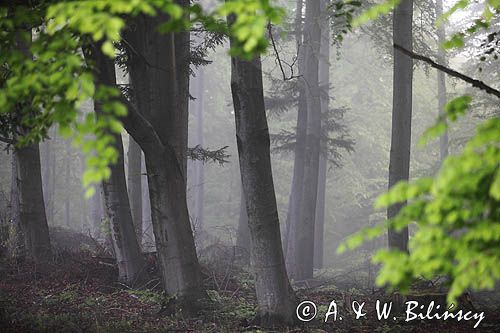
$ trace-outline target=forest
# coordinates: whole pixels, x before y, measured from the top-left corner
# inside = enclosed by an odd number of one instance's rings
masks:
[[[0,2],[0,332],[500,332],[500,0],[9,0]]]

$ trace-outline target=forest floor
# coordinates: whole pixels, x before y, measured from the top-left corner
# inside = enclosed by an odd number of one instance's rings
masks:
[[[158,285],[158,280],[152,280],[151,289],[134,290],[116,282],[117,272],[113,264],[107,259],[88,251],[77,252],[59,251],[53,262],[38,266],[28,262],[18,263],[7,260],[0,261],[0,332],[473,332],[500,332],[500,313],[497,306],[495,311],[490,309],[477,329],[473,329],[474,320],[468,322],[417,320],[405,322],[401,315],[397,320],[377,321],[375,313],[375,299],[388,300],[383,292],[341,288],[329,279],[298,285],[298,295],[300,299],[314,301],[318,306],[318,315],[316,319],[296,327],[266,330],[252,324],[256,307],[251,276],[242,266],[206,260],[203,265],[206,285],[214,305],[195,317],[184,317],[181,311],[172,316],[165,313],[166,300]],[[339,314],[342,320],[324,322],[324,315],[332,299],[337,302]],[[356,320],[348,305],[354,300],[365,303],[366,319]],[[155,274],[154,256],[149,255],[148,260],[151,275]]]

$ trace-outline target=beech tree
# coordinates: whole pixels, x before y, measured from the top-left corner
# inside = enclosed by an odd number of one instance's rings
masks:
[[[15,149],[13,153],[13,170],[12,201],[11,205],[13,210],[12,219],[15,226],[13,229],[14,247],[14,255],[18,257],[27,257],[38,262],[48,261],[51,257],[51,249],[48,226],[43,198],[39,145],[35,143],[24,147]]]
[[[236,133],[242,188],[242,195],[245,199],[251,245],[251,262],[254,275],[258,306],[258,314],[263,325],[273,325],[281,323],[290,323],[294,322],[295,297],[287,276],[281,241],[280,228],[271,167],[270,150],[270,141],[264,102],[261,61],[259,55],[252,60],[245,60],[234,55],[231,60],[231,87],[236,127]],[[229,24],[235,24],[235,16],[228,16]],[[231,46],[236,45],[235,41],[231,38]]]
[[[191,89],[196,99],[193,104],[194,106],[194,112],[196,120],[196,129],[194,135],[194,146],[203,147],[204,141],[204,137],[203,133],[204,127],[204,102],[205,76],[203,68],[199,68],[193,83],[193,89]],[[203,161],[193,161],[194,167],[193,185],[195,190],[194,199],[194,215],[197,226],[201,229],[203,229],[204,215],[204,184],[205,180],[204,175],[204,165]]]
[[[129,135],[129,145],[127,154],[128,166],[127,182],[128,194],[133,223],[135,228],[136,237],[140,248],[142,243],[143,227],[142,186],[141,163],[141,158],[142,152],[139,145]]]
[[[330,99],[330,34],[331,32],[329,14],[327,10],[330,0],[321,0],[321,37],[320,41],[319,72],[319,84],[321,100],[321,108],[322,128],[320,133],[325,133],[325,127],[324,120],[329,111]],[[327,147],[324,147],[325,143],[322,142],[319,161],[318,178],[318,186],[317,199],[315,213],[315,226],[314,249],[314,268],[323,268],[324,237],[325,211],[325,198],[328,162]]]
[[[321,34],[320,23],[318,19],[320,15],[320,1],[306,1],[306,10],[304,40],[305,55],[304,62],[305,71],[304,75],[307,112],[307,119],[306,142],[304,174],[302,179],[303,185],[300,206],[299,220],[295,224],[297,230],[293,233],[294,253],[286,254],[293,257],[289,269],[291,277],[296,280],[304,280],[313,277],[314,239],[315,217],[318,188],[318,179],[320,148],[321,118],[321,108],[319,82],[319,57]]]
[[[144,282],[146,273],[144,261],[136,235],[127,190],[124,166],[124,152],[121,134],[112,134],[113,146],[118,154],[116,163],[110,166],[111,174],[109,179],[103,180],[102,185],[103,196],[106,216],[110,223],[111,237],[119,271],[119,280],[130,285],[136,285]],[[111,86],[116,84],[114,64],[113,60],[101,53],[101,44],[97,44],[85,49],[86,57],[94,63],[89,65],[94,68],[95,73],[96,85],[104,85]],[[102,116],[104,111],[102,103],[98,100],[94,100],[94,107],[97,117]]]
[[[297,245],[295,241],[298,225],[303,192],[303,184],[302,180],[304,175],[305,161],[306,136],[307,124],[307,105],[305,93],[305,81],[301,78],[304,72],[304,68],[303,27],[303,12],[304,0],[297,0],[296,5],[296,13],[294,25],[295,29],[295,38],[297,54],[298,70],[301,77],[298,82],[298,97],[296,129],[296,143],[294,151],[294,162],[292,184],[289,199],[284,242],[285,244],[285,252],[287,268],[292,273],[296,260]]]
[[[14,146],[12,154],[11,214],[12,229],[10,253],[15,257],[32,259],[36,262],[48,261],[51,257],[51,246],[43,193],[39,143],[35,142],[21,146],[18,141],[29,129],[20,122],[21,115],[16,112],[0,119],[0,127],[1,133],[0,138],[3,142]],[[15,37],[12,41],[13,51],[16,55],[31,58],[30,46],[32,42],[32,32],[25,29],[15,31]],[[23,110],[24,105],[18,101],[13,106],[18,111]],[[2,81],[8,79],[8,73],[0,77]]]
[[[231,88],[235,113],[237,142],[243,192],[246,199],[246,206],[251,242],[251,261],[255,279],[257,299],[259,306],[259,315],[264,325],[271,325],[282,322],[289,323],[293,322],[295,306],[294,295],[288,280],[282,249],[278,214],[277,209],[271,168],[269,140],[269,135],[264,103],[260,57],[247,61],[233,57],[231,63]]]
[[[393,86],[393,101],[392,122],[391,145],[389,171],[389,188],[391,188],[400,181],[409,179],[411,141],[412,95],[413,63],[411,58],[405,55],[400,50],[394,49]],[[412,50],[412,29],[413,7],[413,0],[402,0],[399,5],[395,8],[393,18],[393,40],[394,44],[400,45],[409,50]],[[406,227],[399,232],[392,229],[388,230],[388,239],[389,247],[399,249],[404,251],[408,249],[408,228]],[[388,207],[387,214],[388,219],[394,218],[405,203],[399,203]]]
[[[49,132],[49,139],[40,144],[40,149],[42,173],[43,192],[47,218],[48,222],[53,221],[54,217],[55,186],[56,176],[55,178],[56,163],[55,144],[56,136],[56,132],[53,127]]]
[[[438,105],[438,114],[440,117],[444,117],[445,111],[445,107],[447,100],[447,91],[446,86],[445,73],[441,71],[437,71]],[[437,25],[437,31],[438,57],[438,61],[443,65],[447,66],[446,55],[444,48],[444,44],[446,40],[446,32],[444,22]],[[440,137],[439,146],[440,156],[440,160],[443,161],[447,157],[448,153],[448,133],[446,130]],[[443,13],[443,0],[436,0],[435,9],[436,18],[442,17]]]
[[[60,132],[66,136],[73,135],[76,142],[82,146],[87,159],[83,183],[89,197],[96,191],[92,186],[110,177],[112,173],[109,164],[118,162],[120,146],[114,136],[121,132],[120,119],[126,130],[140,146],[145,156],[154,233],[164,289],[188,309],[196,308],[206,296],[203,285],[186,203],[187,112],[189,51],[188,30],[193,22],[198,21],[211,30],[227,33],[236,43],[231,54],[248,57],[263,51],[267,45],[264,23],[280,16],[282,12],[265,1],[247,1],[237,0],[220,5],[207,14],[198,4],[186,8],[188,2],[148,1],[132,3],[122,0],[105,0],[99,2],[89,1],[46,3],[36,7],[23,6],[15,7],[14,13],[2,8],[1,27],[24,27],[28,22],[33,28],[46,24],[29,50],[34,52],[32,59],[13,51],[12,32],[1,36],[2,47],[9,51],[0,53],[0,60],[9,66],[12,78],[4,82],[0,94],[0,106],[9,115],[15,114],[15,105],[21,101],[27,105],[21,117],[33,125],[23,137],[24,144],[38,141],[44,138],[50,125],[58,124]],[[142,13],[146,22],[145,35],[139,35],[146,42],[144,52],[139,54],[147,69],[143,73],[152,84],[146,89],[150,104],[144,113],[116,89],[114,66],[106,57],[113,58],[117,55],[115,45],[121,41],[121,33],[125,25],[124,16],[140,17]],[[80,105],[89,98],[101,103],[102,114],[78,117]],[[96,68],[85,66],[80,47],[96,42],[102,47],[94,49],[92,55]],[[220,20],[231,14],[243,14],[229,30]],[[94,85],[93,68],[101,75],[97,81],[107,83]],[[279,270],[281,278],[286,277],[284,269]]]
[[[237,235],[236,244],[237,248],[241,250],[245,260],[250,258],[250,247],[251,249],[250,240],[250,233],[248,225],[248,218],[245,198],[243,189],[242,187],[240,195],[240,208],[239,213]]]
[[[164,14],[153,17],[144,17],[145,35],[138,34],[141,30],[140,23],[132,33],[136,36],[129,41],[136,53],[130,65],[131,73],[138,70],[134,66],[145,69],[139,76],[147,77],[150,83],[142,84],[145,80],[131,80],[134,88],[144,96],[151,96],[147,109],[134,111],[129,109],[129,115],[124,121],[125,128],[144,151],[146,165],[154,236],[165,288],[169,294],[176,295],[186,308],[196,308],[198,300],[207,298],[201,282],[201,272],[197,257],[186,201],[186,165],[187,141],[187,107],[183,108],[186,91],[180,93],[176,88],[177,77],[183,78],[185,74],[178,71],[181,65],[177,65],[176,47],[189,48],[189,44],[176,43],[175,39],[178,35],[183,41],[184,35],[162,34],[155,29],[160,23],[169,20]],[[148,44],[141,46],[141,40],[146,40]],[[133,117],[137,120],[132,122],[128,120]],[[181,108],[177,109],[178,104]]]
[[[388,285],[406,294],[416,279],[447,278],[447,304],[456,303],[458,298],[470,288],[475,290],[493,289],[500,276],[497,262],[499,250],[498,233],[500,189],[498,161],[500,157],[498,146],[500,138],[500,118],[492,116],[477,126],[475,133],[465,145],[463,151],[444,160],[435,177],[422,177],[412,182],[402,181],[378,198],[375,208],[403,207],[383,225],[367,228],[348,238],[340,247],[339,252],[359,246],[363,241],[380,236],[387,227],[397,235],[396,230],[407,230],[408,224],[415,223],[417,228],[409,243],[410,252],[400,236],[390,249],[380,250],[375,254],[374,261],[383,264],[377,278],[377,285]],[[425,62],[434,68],[484,91],[492,98],[500,98],[500,91],[477,79],[438,63],[430,58],[412,51],[407,45],[395,43],[394,50],[401,58],[406,57],[407,65],[414,59]],[[447,130],[449,121],[455,121],[471,107],[472,98],[468,94],[449,101],[444,108],[445,112],[432,127],[428,128],[420,142],[425,143],[442,135]],[[498,3],[483,2],[483,18],[476,20],[466,29],[456,32],[444,44],[444,48],[461,48],[465,43],[465,38],[486,32],[493,27],[494,16],[487,13],[499,13]],[[387,12],[394,7],[393,3],[386,2],[366,12],[361,22]],[[489,44],[478,53],[485,58],[494,51],[489,43],[499,43],[497,33],[488,34]],[[465,1],[441,16],[445,18],[470,6],[473,2]],[[402,1],[404,17],[411,16],[411,2]],[[410,39],[397,41],[409,43]],[[410,73],[407,66],[405,73]]]

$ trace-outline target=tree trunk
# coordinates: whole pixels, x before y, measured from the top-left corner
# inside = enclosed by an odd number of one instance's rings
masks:
[[[199,229],[203,231],[204,205],[204,163],[201,161],[194,161],[195,177],[194,181],[195,191],[195,215],[196,223]],[[196,91],[195,112],[195,116],[197,121],[195,145],[203,146],[203,130],[204,126],[203,115],[203,109],[204,101],[203,97],[204,93],[204,71],[202,67],[198,71],[196,81]]]
[[[317,202],[315,216],[315,225],[314,248],[314,268],[319,269],[323,268],[324,248],[324,240],[325,218],[325,200],[326,192],[327,170],[327,159],[324,155],[320,155],[319,167],[318,182],[318,187]]]
[[[142,154],[141,159],[141,176],[143,177],[142,182],[142,204],[143,212],[142,210],[143,224],[143,250],[147,252],[154,252],[156,251],[154,235],[153,230],[151,212],[151,208],[149,196],[149,190],[147,174],[145,162],[144,158],[144,154]]]
[[[259,309],[259,316],[263,325],[272,325],[279,322],[293,323],[295,308],[295,299],[287,276],[282,249],[280,230],[271,166],[270,153],[270,141],[264,104],[262,74],[260,56],[251,61],[244,61],[238,58],[231,58],[231,88],[235,113],[237,143],[243,192],[246,198],[246,204],[251,240],[251,260],[254,273],[257,298]]]
[[[237,234],[236,245],[238,249],[242,254],[245,263],[249,263],[250,253],[250,233],[248,225],[248,217],[246,207],[246,201],[244,195],[243,189],[241,189],[239,218]]]
[[[409,179],[411,140],[412,96],[413,63],[411,58],[405,55],[400,50],[394,50],[393,87],[393,99],[392,122],[391,144],[389,174],[389,189],[400,181]],[[412,32],[413,0],[402,0],[395,10],[393,20],[393,42],[409,50],[412,50]],[[408,227],[399,232],[391,229],[388,232],[388,239],[389,247],[404,251],[408,251]],[[387,213],[388,219],[394,218],[405,203],[389,206]]]
[[[445,77],[445,73],[441,71],[437,71],[438,99],[438,116],[444,116],[444,109],[447,102],[447,93]],[[446,66],[447,62],[445,51],[442,46],[446,39],[446,33],[444,23],[437,26],[438,48],[438,57],[439,63]],[[448,153],[448,134],[447,129],[440,137],[439,145],[440,149],[440,160],[441,162],[447,157]],[[443,12],[443,0],[436,0],[436,18],[442,17]]]
[[[124,154],[121,134],[113,134],[114,140],[113,146],[118,151],[118,160],[116,164],[109,166],[111,170],[111,174],[110,178],[102,182],[103,194],[106,214],[110,224],[112,240],[119,271],[119,280],[130,285],[137,285],[145,281],[146,275],[144,260],[138,244],[134,227],[127,190],[124,163]],[[100,43],[91,50],[91,58],[96,66],[95,73],[96,83],[111,86],[116,86],[116,81],[113,61],[102,53]],[[100,101],[94,101],[94,108],[98,118],[102,111]]]
[[[21,148],[14,148],[13,159],[11,193],[11,200],[14,223],[14,250],[21,258],[28,256],[36,262],[42,262],[51,259],[51,247],[43,193],[39,143],[34,143]],[[29,44],[22,39],[19,34],[16,39],[18,49],[27,57],[30,57]],[[31,38],[31,29],[29,32]]]
[[[42,262],[51,258],[51,250],[48,225],[46,217],[43,195],[40,159],[39,144],[35,143],[22,148],[16,148],[14,153],[15,163],[14,188],[14,194],[16,191],[18,195],[19,213],[19,223],[21,234],[24,240],[24,249],[20,252],[25,254],[37,262]],[[15,197],[13,202],[17,205]]]
[[[70,148],[70,143],[69,139],[65,139],[65,158],[64,162],[65,172],[64,180],[65,186],[64,209],[64,223],[67,228],[71,228],[70,215],[70,196],[71,192],[70,183],[70,157],[71,153]]]
[[[189,106],[190,94],[189,90],[190,68],[190,30],[174,33],[174,51],[175,77],[177,85],[175,109],[170,112],[174,117],[176,125],[175,127],[176,135],[176,143],[171,143],[177,148],[176,151],[182,164],[185,181],[187,185],[187,154],[188,132]],[[190,0],[174,0],[179,5],[186,8],[190,6]]]
[[[330,87],[330,22],[327,7],[330,2],[329,0],[321,0],[321,22],[322,26],[321,33],[320,56],[319,63],[319,83],[321,95],[321,112],[324,120],[329,110],[329,105],[330,97],[329,93]],[[314,258],[314,267],[319,269],[323,267],[324,240],[325,208],[325,201],[327,173],[327,163],[326,148],[322,142],[322,153],[320,154],[318,180],[318,187],[315,217]],[[321,132],[324,133],[326,130],[322,128]]]
[[[197,301],[206,297],[201,278],[201,272],[196,253],[193,236],[187,206],[184,176],[182,171],[182,167],[175,157],[173,149],[167,148],[164,153],[151,155],[145,152],[145,156],[148,178],[149,191],[152,210],[151,211],[157,252],[159,257],[163,280],[166,290],[169,294],[178,296],[181,304],[189,310],[198,310]]]
[[[300,216],[300,212],[303,190],[303,184],[302,180],[304,175],[307,125],[307,105],[305,89],[306,87],[303,79],[299,79],[298,84],[299,93],[296,132],[296,144],[294,152],[294,163],[292,183],[289,199],[284,242],[285,254],[287,268],[289,272],[294,270],[296,255],[296,249],[295,237],[297,230],[297,226]],[[303,34],[302,14],[303,10],[303,0],[297,0],[296,8],[295,29],[296,46],[298,59],[299,75],[302,76],[304,72],[304,63]]]
[[[102,182],[104,199],[107,217],[110,223],[113,245],[119,270],[119,280],[124,283],[134,286],[144,282],[146,274],[144,259],[141,253],[137,239],[133,222],[131,210],[127,193],[124,165],[123,156],[123,149],[121,135],[114,135],[115,140],[114,147],[119,152],[119,158],[116,164],[110,166],[111,172],[111,178]],[[96,104],[96,111],[100,107]]]
[[[92,228],[89,223],[90,217],[89,215],[88,202],[85,198],[85,189],[81,187],[80,192],[80,199],[79,197],[80,205],[80,221],[81,229],[80,229],[82,233],[88,233]],[[80,168],[80,175],[83,175],[86,169],[85,156],[80,150],[78,153],[78,157]]]
[[[55,166],[55,155],[54,151],[55,137],[55,131],[52,127],[49,131],[51,139],[45,141],[41,144],[42,148],[41,150],[42,172],[43,191],[47,220],[53,222],[54,218],[54,198]]]
[[[143,231],[142,200],[141,157],[142,153],[139,145],[135,142],[131,136],[129,136],[128,161],[128,189],[132,218],[134,225],[138,244],[141,248]]]
[[[9,230],[9,245],[8,249],[10,258],[23,259],[26,257],[26,249],[24,245],[24,237],[20,217],[20,199],[19,188],[17,178],[17,164],[16,150],[14,149],[12,153],[11,164],[11,181],[10,204],[10,218],[11,224]]]
[[[296,249],[301,249],[295,251],[295,263],[290,273],[295,280],[303,280],[313,278],[313,270],[315,223],[315,216],[318,187],[318,179],[320,148],[321,114],[321,105],[319,85],[319,57],[321,34],[320,24],[319,20],[320,14],[320,2],[315,0],[308,0],[306,3],[306,25],[304,41],[304,47],[306,51],[305,60],[305,79],[307,83],[306,93],[307,101],[307,132],[305,158],[306,162],[304,170],[303,185],[303,192],[300,211],[300,218],[295,235]]]
[[[149,79],[150,110],[148,115],[130,111],[133,106],[129,105],[129,115],[124,121],[125,127],[144,152],[147,171],[152,220],[157,251],[165,289],[171,295],[177,296],[179,302],[188,311],[197,309],[201,301],[207,298],[201,279],[201,270],[198,262],[186,199],[186,162],[187,140],[187,107],[182,106],[186,97],[184,88],[186,72],[177,73],[178,70],[188,70],[184,62],[176,63],[176,56],[189,50],[189,43],[186,43],[186,37],[182,34],[177,44],[173,33],[161,34],[155,28],[169,18],[161,14],[155,17],[147,17],[145,25],[147,29],[145,36],[139,36],[135,39],[147,39],[146,55],[149,63],[146,74]],[[176,46],[183,49],[176,52]],[[133,81],[134,85],[141,84]],[[138,91],[142,90],[139,86]]]
[[[90,212],[90,216],[92,227],[92,233],[93,237],[97,239],[101,237],[101,231],[102,226],[101,226],[103,219],[103,208],[102,189],[102,185],[96,185],[97,189],[95,194],[90,200],[89,208]]]

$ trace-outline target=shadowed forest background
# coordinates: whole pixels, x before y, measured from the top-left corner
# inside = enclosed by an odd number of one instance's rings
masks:
[[[422,320],[404,323],[404,301],[456,303],[460,309],[487,314],[477,332],[499,332],[498,279],[500,275],[500,127],[498,103],[499,1],[461,2],[436,0],[383,2],[331,0],[137,1],[101,1],[20,1],[0,5],[0,330],[7,332],[433,332],[470,332],[474,322]],[[392,301],[399,314],[398,321],[377,321],[373,312],[376,299]],[[303,300],[312,300],[319,306],[316,320],[298,322],[295,308]],[[325,323],[323,319],[330,301],[336,300],[345,320]],[[353,300],[367,302],[368,320],[356,320],[350,306]]]

